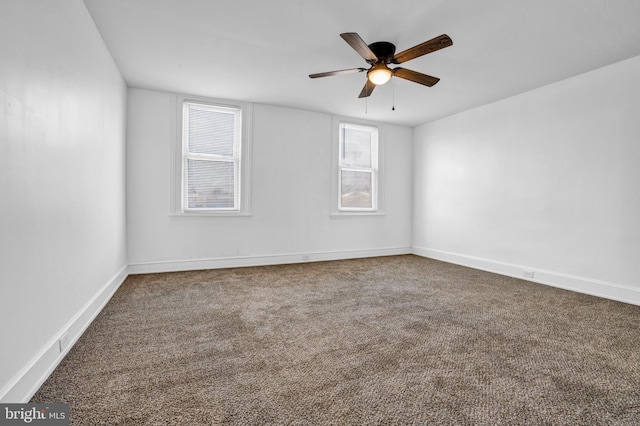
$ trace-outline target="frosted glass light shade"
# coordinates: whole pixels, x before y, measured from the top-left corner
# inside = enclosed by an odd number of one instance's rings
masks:
[[[368,71],[367,75],[370,82],[376,85],[380,85],[384,84],[389,81],[392,76],[392,71],[384,64],[378,64]]]

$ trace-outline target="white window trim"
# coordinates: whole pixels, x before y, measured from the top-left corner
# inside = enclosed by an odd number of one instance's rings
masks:
[[[339,193],[342,186],[342,172],[348,171],[366,173],[371,174],[371,203],[372,207],[368,208],[362,207],[349,207],[341,205],[341,197],[338,195],[338,210],[346,212],[377,212],[378,208],[378,172],[377,168],[378,164],[378,140],[379,130],[377,126],[372,126],[352,123],[344,121],[339,122],[339,152],[341,153],[344,148],[344,141],[342,137],[344,128],[358,129],[370,132],[372,137],[371,146],[371,167],[346,166],[340,164],[340,159],[341,155],[339,153],[338,160],[339,166],[338,175],[338,183]]]
[[[367,217],[365,216],[377,217],[385,215],[384,206],[384,155],[385,127],[378,123],[365,120],[334,116],[332,122],[332,136],[331,141],[332,147],[331,151],[332,155],[331,180],[331,210],[330,217],[335,219],[344,218]],[[377,154],[378,165],[375,179],[373,184],[374,188],[374,204],[377,207],[373,209],[353,208],[341,208],[340,205],[340,146],[340,129],[342,123],[357,126],[373,127],[378,129]]]
[[[175,112],[172,125],[174,135],[171,150],[171,175],[169,215],[179,217],[199,217],[203,216],[216,217],[220,216],[227,217],[250,216],[251,162],[252,118],[252,104],[248,103],[211,98],[176,94],[175,99]],[[241,113],[241,122],[240,159],[237,165],[240,182],[237,195],[240,209],[183,209],[183,196],[185,166],[184,168],[185,155],[183,141],[183,118],[185,102],[192,102],[222,108],[239,109]],[[198,155],[192,153],[189,157]]]

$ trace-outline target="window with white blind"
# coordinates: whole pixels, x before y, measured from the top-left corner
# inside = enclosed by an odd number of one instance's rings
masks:
[[[374,212],[378,210],[378,127],[342,122],[339,125],[338,191],[338,210],[348,212]]]
[[[243,158],[247,147],[243,133],[245,128],[242,107],[203,101],[181,99],[182,112],[181,119],[181,147],[177,166],[180,172],[180,190],[174,195],[180,199],[174,207],[174,213],[200,214],[235,214],[248,213],[247,208],[248,199],[246,195],[247,186],[244,182],[246,174],[244,169],[247,165]]]

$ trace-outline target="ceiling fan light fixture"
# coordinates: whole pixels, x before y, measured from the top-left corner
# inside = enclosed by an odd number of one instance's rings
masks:
[[[419,44],[396,54],[395,44],[385,41],[381,41],[368,44],[355,32],[339,34],[369,65],[369,68],[355,68],[319,73],[309,75],[310,78],[315,78],[356,73],[367,71],[367,80],[358,98],[370,97],[376,86],[386,84],[393,76],[429,87],[435,85],[440,79],[432,76],[401,67],[389,68],[387,64],[400,64],[453,45],[451,38],[444,34]]]
[[[378,63],[371,68],[367,73],[367,76],[370,82],[376,85],[382,85],[388,82],[392,76],[392,70],[387,67],[386,64]]]

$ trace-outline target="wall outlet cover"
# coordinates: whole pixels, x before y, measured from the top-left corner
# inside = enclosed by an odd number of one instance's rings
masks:
[[[59,340],[59,349],[62,354],[69,344],[70,337],[68,332],[65,332],[61,337]]]

